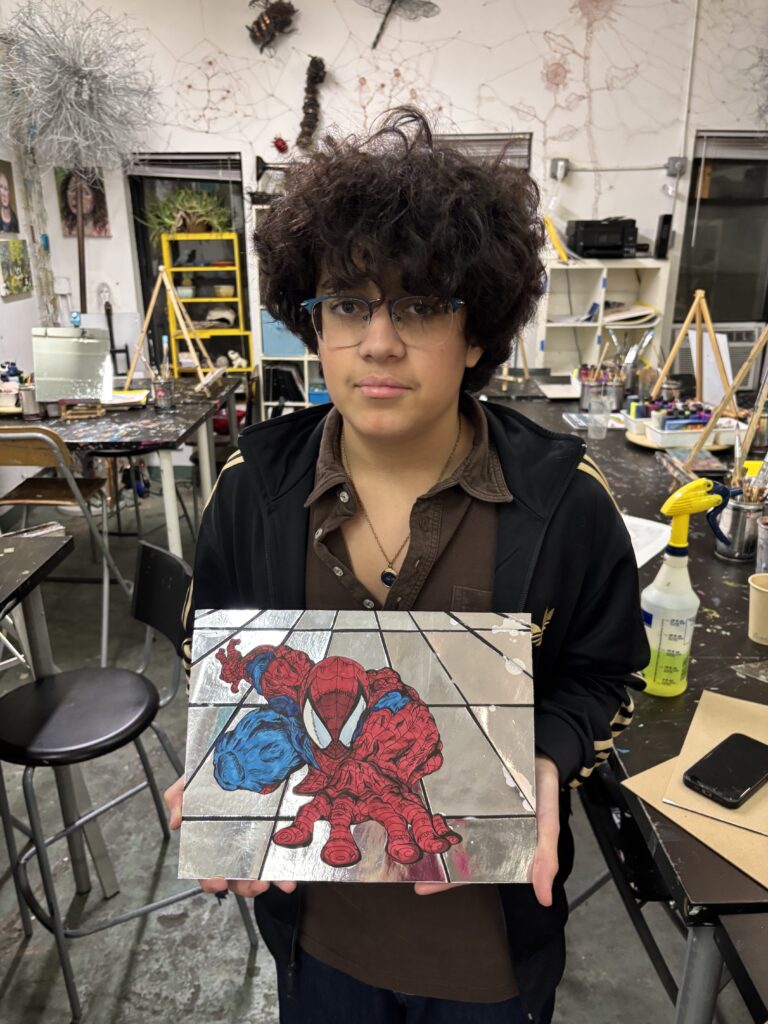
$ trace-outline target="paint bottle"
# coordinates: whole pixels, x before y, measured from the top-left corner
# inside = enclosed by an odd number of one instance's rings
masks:
[[[664,553],[662,565],[654,581],[641,592],[641,609],[651,652],[650,662],[643,673],[646,683],[646,692],[654,696],[674,697],[686,690],[693,633],[700,601],[692,586],[688,566],[688,533],[691,514],[717,509],[728,501],[728,489],[707,479],[698,479],[685,485],[672,494],[661,508],[661,513],[672,518],[670,541]]]

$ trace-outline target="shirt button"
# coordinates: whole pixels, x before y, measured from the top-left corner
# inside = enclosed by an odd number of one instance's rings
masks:
[[[363,599],[363,606],[367,609],[374,609],[374,601],[369,598]]]
[[[313,537],[317,540],[321,537],[323,532],[322,528],[318,528],[315,532]]]
[[[402,600],[402,598],[401,597],[397,597],[395,603],[399,606]]]
[[[349,493],[345,490],[341,490],[339,493],[339,499],[342,503],[346,504],[349,500]]]
[[[344,576],[343,575],[343,570],[338,566],[334,566],[332,572],[338,577]]]

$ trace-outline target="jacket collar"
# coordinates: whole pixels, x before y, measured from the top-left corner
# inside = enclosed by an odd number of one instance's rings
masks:
[[[585,450],[584,442],[579,438],[546,430],[511,408],[484,402],[480,404],[488,422],[489,438],[493,441],[502,466],[507,487],[516,501],[522,504],[540,520],[547,520],[556,507]],[[240,437],[240,448],[247,466],[257,481],[264,500],[272,507],[287,499],[300,500],[303,506],[312,489],[325,418],[333,406],[326,405],[278,417],[247,428]]]

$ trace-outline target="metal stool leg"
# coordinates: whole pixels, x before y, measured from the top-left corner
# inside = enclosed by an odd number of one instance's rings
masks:
[[[237,901],[238,908],[251,946],[255,950],[258,946],[258,936],[254,921],[252,910],[245,898],[238,896]]]
[[[33,780],[34,768],[26,767],[23,774],[23,789],[32,836],[32,841],[36,850],[43,887],[50,914],[53,931],[74,1021],[79,1021],[81,1017],[81,1008],[65,937],[63,923],[57,900],[49,859],[34,791]]]
[[[118,475],[118,460],[116,457],[110,459],[111,474],[113,483],[113,500],[114,498],[118,534],[122,534],[122,527],[120,509],[120,485]]]
[[[132,490],[136,523],[137,536],[140,541],[142,538],[142,532],[140,512],[140,501],[137,486],[136,470],[132,456],[128,456],[129,472],[129,478]]]
[[[183,764],[167,735],[162,729],[151,722],[150,727],[156,735],[161,745],[163,750],[174,769],[178,775],[183,774],[184,770]]]
[[[28,939],[32,934],[32,928],[29,910],[20,890],[16,873],[17,852],[12,817],[6,791],[2,769],[2,764],[0,764],[0,812],[10,863],[12,869],[14,884],[24,934]]]
[[[108,546],[108,520],[107,497],[102,492],[102,536],[104,547],[102,554],[102,605],[100,666],[104,668],[108,665],[109,615],[110,591],[110,569],[106,553]]]
[[[134,743],[139,754],[150,791],[155,805],[164,839],[169,841],[170,837],[170,832],[166,818],[164,805],[144,746],[140,738],[137,738]]]

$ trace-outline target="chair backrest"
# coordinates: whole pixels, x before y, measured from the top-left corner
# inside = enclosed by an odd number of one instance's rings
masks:
[[[40,426],[27,426],[20,424],[0,425],[0,466],[22,466],[55,467],[65,466],[71,469],[73,464],[72,458],[62,438],[53,430]]]
[[[133,617],[161,633],[172,643],[176,652],[180,654],[185,635],[182,619],[183,606],[192,576],[191,568],[184,560],[160,547],[141,541],[138,545],[132,604]]]

